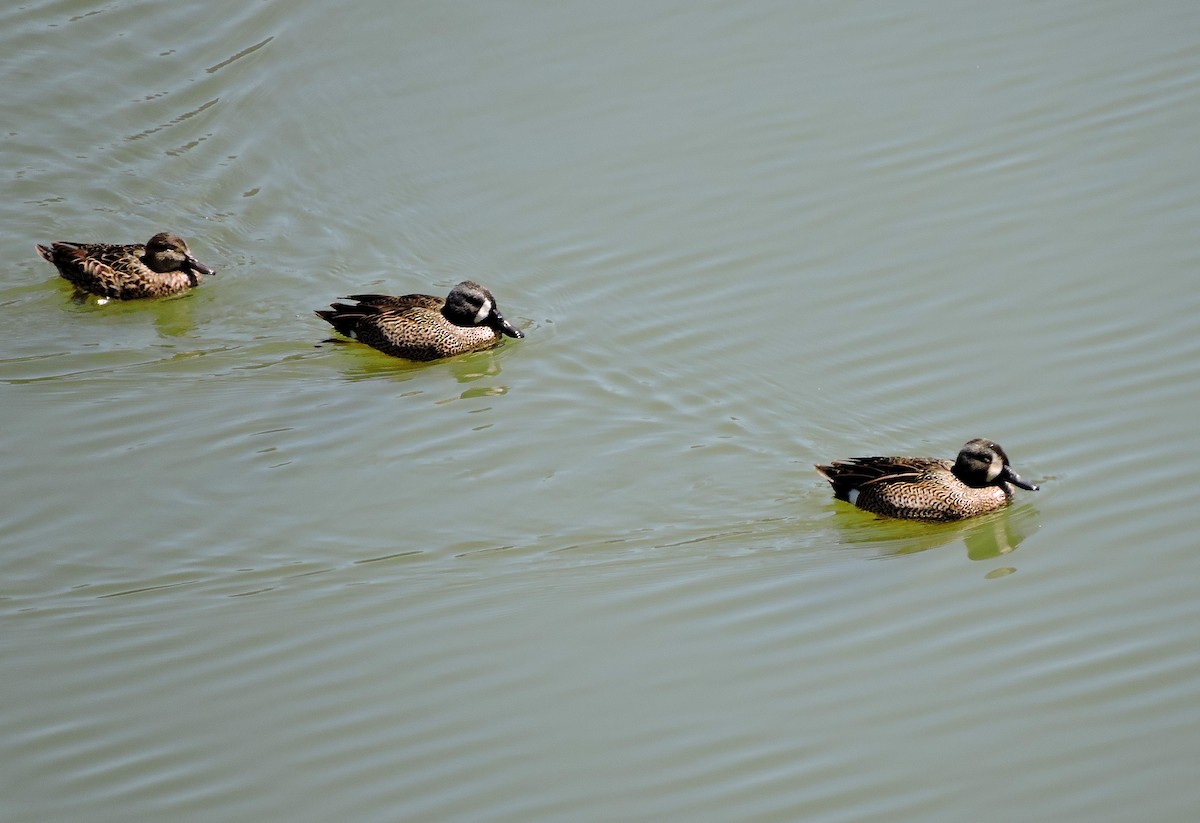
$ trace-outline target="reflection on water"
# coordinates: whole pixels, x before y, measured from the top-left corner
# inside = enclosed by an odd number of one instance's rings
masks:
[[[974,561],[990,560],[1011,553],[1037,528],[1038,513],[1034,504],[1021,504],[967,520],[945,523],[929,523],[896,519],[872,515],[839,503],[835,505],[833,521],[842,541],[850,545],[867,543],[876,544],[887,555],[906,555],[919,553],[961,541],[965,545],[967,558]]]
[[[476,352],[453,358],[428,362],[412,362],[387,355],[351,340],[330,338],[321,342],[318,347],[328,347],[351,361],[343,370],[344,378],[351,382],[388,376],[400,380],[406,380],[421,372],[430,369],[444,370],[460,383],[470,383],[483,378],[497,376],[502,372],[501,364],[502,352],[498,349]],[[479,392],[490,393],[503,393],[506,389],[476,389],[462,396]]]
[[[1038,513],[1035,505],[1030,504],[1017,511],[1003,512],[998,516],[987,518],[988,522],[980,523],[978,528],[970,530],[964,535],[968,558],[975,561],[991,559],[1011,552],[1037,528]]]

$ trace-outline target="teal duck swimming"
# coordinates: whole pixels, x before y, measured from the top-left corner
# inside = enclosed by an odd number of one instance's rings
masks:
[[[421,294],[394,296],[371,294],[352,295],[343,299],[355,301],[355,305],[333,303],[330,309],[314,312],[343,335],[360,341],[389,355],[415,361],[428,361],[498,346],[504,335],[519,339],[525,335],[503,318],[491,292],[474,281],[464,281],[454,286],[445,299]]]
[[[1011,467],[1008,456],[998,443],[984,439],[973,439],[963,446],[955,461],[918,457],[860,457],[816,466],[816,470],[832,485],[835,497],[870,512],[891,517],[935,521],[959,520],[999,509],[1011,502],[1014,486],[1035,492],[1039,487],[1022,479]]]
[[[94,243],[54,242],[48,247],[38,244],[36,248],[41,257],[56,266],[61,276],[83,291],[103,297],[122,300],[166,296],[184,291],[197,285],[202,275],[212,275],[216,272],[195,258],[182,238],[171,232],[160,232],[144,244],[117,245]]]

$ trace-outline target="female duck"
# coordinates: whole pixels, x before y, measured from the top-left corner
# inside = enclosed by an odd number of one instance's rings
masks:
[[[121,245],[94,243],[53,242],[49,247],[37,244],[36,248],[41,257],[56,266],[61,276],[83,291],[103,297],[123,300],[165,296],[185,291],[197,285],[202,275],[214,275],[215,271],[194,258],[183,238],[171,232],[160,232],[145,243]]]
[[[1038,486],[1023,480],[1011,467],[1007,455],[997,443],[984,439],[974,439],[964,444],[955,461],[917,457],[860,457],[816,466],[816,470],[832,485],[835,497],[870,512],[896,518],[938,521],[958,520],[996,510],[1008,504],[1013,496],[1013,486],[1036,492]]]

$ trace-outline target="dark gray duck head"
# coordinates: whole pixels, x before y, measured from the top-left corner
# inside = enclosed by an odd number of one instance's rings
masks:
[[[1031,491],[1038,491],[1037,485],[1024,480],[1012,469],[1008,457],[1000,445],[992,441],[980,438],[968,441],[959,452],[952,472],[966,485],[974,487],[1009,484]]]
[[[446,300],[443,313],[446,318],[457,325],[464,326],[487,326],[502,334],[519,339],[524,337],[523,333],[506,321],[498,309],[495,299],[489,290],[474,281],[463,281],[453,287]]]

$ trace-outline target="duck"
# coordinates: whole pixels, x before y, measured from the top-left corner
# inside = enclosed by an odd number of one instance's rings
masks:
[[[859,457],[816,465],[816,469],[831,485],[835,497],[866,511],[893,518],[933,521],[951,521],[964,519],[1000,509],[1012,501],[1015,487],[1036,492],[1040,487],[1024,480],[1012,469],[1008,456],[1000,445],[988,439],[978,438],[966,442],[954,460],[920,457]]]
[[[167,296],[186,291],[198,285],[202,277],[215,275],[215,270],[196,259],[183,238],[173,232],[166,231],[155,234],[144,244],[129,244],[81,243],[58,241],[47,246],[35,244],[41,258],[55,265],[61,276],[73,284],[81,291],[105,298],[125,300]]]
[[[354,301],[354,305],[332,302],[330,309],[318,310],[314,313],[331,324],[337,332],[394,357],[415,361],[429,361],[492,348],[500,344],[505,336],[521,340],[525,335],[502,317],[492,292],[475,281],[467,280],[454,285],[445,299],[425,294],[412,294],[397,296],[374,294],[352,295],[341,299]]]

